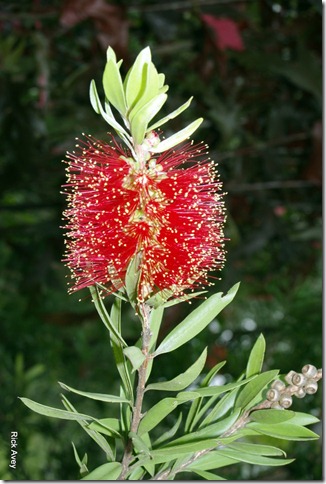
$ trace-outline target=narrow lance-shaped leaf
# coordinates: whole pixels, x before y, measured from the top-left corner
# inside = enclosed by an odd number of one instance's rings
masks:
[[[198,397],[198,394],[195,392],[181,392],[174,398],[166,398],[162,400],[150,408],[141,421],[139,426],[138,433],[140,436],[144,433],[146,433],[153,429],[160,422],[169,414],[180,404]]]
[[[172,330],[159,346],[155,353],[155,356],[175,350],[193,338],[203,330],[233,299],[239,287],[239,282],[230,289],[230,290],[223,298],[221,292],[213,295],[205,301],[181,322],[177,327]]]
[[[148,128],[147,127],[147,132],[154,130],[167,122],[171,119],[173,119],[183,112],[185,110],[188,108],[192,101],[193,97],[190,97],[188,101],[172,112],[152,125]]]
[[[246,384],[255,378],[257,378],[257,376],[255,377],[251,377],[247,379],[234,382],[223,385],[219,385],[219,386],[212,385],[207,387],[201,388],[196,389],[196,391],[200,396],[205,397],[220,395],[234,389],[244,385]]]
[[[105,94],[109,102],[119,111],[122,116],[125,116],[127,109],[124,90],[123,89],[123,85],[119,68],[120,64],[116,62],[116,57],[113,50],[110,46],[107,51],[107,61],[103,75],[103,86]]]
[[[106,439],[101,434],[94,430],[89,429],[87,420],[84,419],[80,420],[76,420],[83,429],[97,444],[104,452],[106,454],[107,458],[111,460],[111,461],[115,460],[115,451],[111,447]],[[73,412],[74,414],[78,414],[77,410],[74,407],[68,399],[62,394],[62,402],[65,407],[69,412]],[[95,421],[96,419],[91,418]]]
[[[180,413],[178,418],[174,425],[168,431],[163,433],[153,444],[153,447],[158,447],[163,443],[171,439],[175,435],[179,428],[182,421],[182,413]]]
[[[149,351],[152,352],[155,350],[157,340],[162,321],[164,309],[161,305],[160,307],[151,309],[149,320],[150,323],[151,337],[149,345]],[[152,357],[148,362],[147,370],[146,375],[146,381],[147,381],[151,373],[152,368],[154,359]]]
[[[193,472],[199,476],[206,480],[214,480],[212,481],[221,480],[226,480],[226,479],[213,473],[206,471],[202,471],[194,469],[191,469],[190,472]],[[187,472],[187,469],[186,470]]]
[[[59,381],[59,385],[64,389],[76,394],[78,394],[87,398],[100,401],[111,403],[131,403],[126,399],[118,396],[106,394],[94,393],[81,391],[73,388]]]
[[[120,422],[118,419],[112,418],[104,418],[106,419],[102,419],[91,422],[88,426],[89,430],[94,430],[98,432],[109,436],[115,438],[122,438],[120,432],[119,434],[120,428]]]
[[[115,129],[119,136],[125,141],[129,148],[132,148],[132,145],[130,143],[131,137],[123,127],[123,126],[118,123],[114,117],[108,102],[106,102],[106,112],[104,111],[97,92],[96,85],[93,79],[90,84],[90,99],[92,106],[96,113],[100,114],[103,118],[111,127]]]
[[[181,302],[188,301],[199,296],[200,295],[207,293],[207,291],[199,291],[189,294],[187,294],[178,298],[174,299],[172,299],[164,303],[163,306],[165,308],[172,307],[172,306],[180,303]]]
[[[202,411],[201,407],[202,405],[203,398],[200,398],[193,401],[191,405],[186,419],[185,426],[185,432],[189,432],[193,430],[196,424],[200,418],[200,414]],[[209,385],[212,379],[221,368],[225,365],[226,361],[223,361],[214,366],[205,377],[202,382],[200,386],[202,388]],[[208,403],[212,400],[210,399]]]
[[[133,108],[136,102],[141,96],[146,88],[146,84],[148,80],[148,66],[151,62],[151,52],[149,47],[146,47],[139,53],[135,60],[126,77],[125,81],[124,90],[125,90],[127,103],[129,110]]]
[[[29,408],[35,412],[45,416],[55,418],[69,420],[94,420],[94,418],[85,414],[76,413],[47,406],[43,405],[24,397],[19,397],[22,402]]]
[[[123,347],[120,340],[113,335],[112,334],[110,341],[113,351],[116,366],[121,378],[124,391],[124,395],[125,393],[132,402],[133,396],[133,386],[131,380],[130,372],[126,358],[123,352]],[[112,305],[111,310],[111,321],[113,325],[117,330],[118,333],[121,334],[121,300],[116,297]]]
[[[125,283],[126,290],[129,300],[132,305],[135,305],[137,298],[138,283],[140,275],[140,265],[142,256],[142,252],[138,252],[131,260],[128,266],[126,274]]]
[[[189,442],[197,442],[201,440],[214,438],[218,437],[231,428],[232,426],[237,420],[240,414],[241,410],[237,409],[227,417],[217,422],[199,430],[184,435],[178,438],[169,444],[169,445],[173,446]]]
[[[217,451],[222,456],[228,457],[233,459],[238,462],[244,462],[255,465],[274,466],[279,466],[286,465],[294,461],[294,459],[290,459],[269,457],[262,456],[258,454],[245,453],[245,452],[226,448]]]
[[[135,346],[129,346],[123,350],[123,352],[131,362],[134,371],[136,370],[141,366],[145,359],[145,356],[139,348]]]
[[[167,95],[163,93],[156,96],[145,104],[141,109],[137,111],[133,116],[132,112],[130,118],[131,133],[135,144],[141,144],[144,139],[148,123],[159,111],[162,107],[166,101]]]
[[[102,299],[100,295],[97,287],[91,286],[89,287],[92,297],[93,301],[98,312],[103,322],[110,332],[114,334],[114,335],[120,342],[124,347],[128,346],[120,334],[112,323],[111,319],[107,312]]]
[[[254,377],[242,390],[239,395],[236,401],[236,406],[243,408],[248,408],[254,404],[261,398],[260,394],[271,381],[278,375],[279,371],[277,370],[270,370]]]
[[[110,462],[102,465],[92,471],[86,476],[81,479],[84,480],[89,480],[96,481],[101,480],[112,481],[117,480],[121,472],[122,464],[118,462]]]
[[[151,384],[147,386],[146,391],[150,390],[171,391],[179,391],[184,389],[194,382],[195,380],[200,374],[205,364],[207,356],[207,349],[206,347],[200,356],[193,365],[192,365],[184,372],[180,374],[176,377],[169,381],[156,383]]]
[[[246,376],[249,377],[256,374],[260,373],[263,363],[266,345],[265,340],[261,333],[253,347],[248,360],[246,371]]]
[[[235,442],[228,445],[228,448],[237,451],[249,453],[256,455],[273,456],[285,456],[286,458],[286,453],[282,450],[276,447],[268,445],[264,445],[255,443],[241,442]]]
[[[280,423],[290,420],[295,416],[295,412],[288,410],[284,410],[280,411],[279,409],[265,409],[263,410],[259,410],[251,412],[250,416],[250,420],[266,424],[274,425]]]
[[[291,421],[281,423],[272,425],[264,424],[257,422],[250,422],[246,425],[248,429],[252,429],[261,434],[269,436],[286,440],[296,440],[301,441],[318,439],[319,435],[303,426],[291,424]]]
[[[172,148],[178,144],[184,141],[192,135],[198,128],[203,121],[203,118],[199,118],[193,122],[185,128],[179,131],[173,135],[166,139],[162,141],[155,147],[151,148],[151,152],[156,153],[160,153]]]
[[[81,460],[79,456],[76,448],[73,442],[71,442],[72,444],[74,455],[76,461],[80,468],[80,473],[82,477],[87,473],[89,472],[86,463],[87,465],[87,454],[85,454],[83,460]]]

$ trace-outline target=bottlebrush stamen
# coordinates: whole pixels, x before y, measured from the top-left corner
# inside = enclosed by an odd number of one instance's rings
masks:
[[[129,261],[137,254],[141,253],[140,277],[138,287],[138,300],[142,302],[159,290],[167,289],[179,296],[187,289],[193,289],[208,283],[206,272],[222,268],[224,260],[224,243],[223,226],[225,218],[223,196],[214,165],[210,159],[201,159],[207,153],[205,144],[194,145],[190,143],[139,162],[132,159],[131,154],[114,143],[104,143],[88,136],[81,146],[77,145],[78,151],[68,154],[68,181],[64,188],[67,193],[68,207],[64,214],[67,221],[66,262],[72,273],[73,284],[70,290],[75,291],[98,283],[107,287],[109,292],[122,287]]]

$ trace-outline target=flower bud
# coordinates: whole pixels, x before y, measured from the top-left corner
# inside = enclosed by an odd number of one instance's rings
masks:
[[[285,393],[283,394],[282,394],[279,401],[280,405],[284,408],[289,408],[292,404],[292,398],[290,394]]]
[[[267,395],[266,396],[268,400],[273,402],[277,402],[280,396],[280,395],[279,391],[273,388],[272,388],[267,391]]]
[[[276,380],[272,383],[271,388],[276,390],[278,391],[281,391],[285,389],[286,385],[280,380]]]
[[[299,387],[297,391],[293,394],[298,398],[304,398],[306,395],[306,391],[303,387]]]
[[[316,379],[317,381],[322,378],[322,369],[318,369],[317,372]]]
[[[318,385],[316,381],[312,380],[308,380],[308,381],[304,387],[305,391],[309,394],[313,394],[317,392],[318,388]]]
[[[296,373],[295,371],[291,370],[285,377],[286,382],[290,384],[292,383],[292,378]]]
[[[283,407],[278,403],[280,402],[273,402],[271,406],[272,409],[283,410]]]
[[[289,394],[294,394],[302,387],[300,387],[296,385],[291,385],[286,388],[288,389],[286,389]]]
[[[297,386],[302,386],[306,381],[306,377],[301,373],[295,373],[292,377],[292,383]]]
[[[317,374],[317,369],[315,366],[308,364],[302,368],[302,372],[305,377],[308,378],[315,378],[315,377]]]

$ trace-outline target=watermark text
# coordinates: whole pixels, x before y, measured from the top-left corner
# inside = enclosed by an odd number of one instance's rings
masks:
[[[16,469],[17,457],[18,452],[17,448],[18,446],[18,432],[14,431],[12,431],[10,435],[10,462],[9,467],[15,469]]]

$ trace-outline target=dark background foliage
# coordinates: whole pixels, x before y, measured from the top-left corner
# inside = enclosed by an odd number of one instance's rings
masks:
[[[25,396],[49,405],[60,406],[58,380],[84,390],[114,393],[117,382],[105,328],[99,323],[87,291],[71,296],[66,294],[65,267],[61,262],[63,243],[61,214],[65,204],[59,188],[65,180],[64,165],[60,162],[82,131],[105,139],[108,128],[93,111],[88,100],[89,81],[94,78],[99,86],[109,43],[124,60],[122,70],[124,74],[139,51],[147,45],[151,47],[155,64],[166,76],[170,94],[166,109],[170,111],[195,95],[191,108],[168,125],[167,130],[178,130],[197,117],[203,116],[205,121],[195,138],[209,143],[211,156],[218,164],[225,190],[228,217],[225,233],[229,239],[227,262],[216,284],[216,291],[224,291],[240,279],[241,287],[236,299],[208,329],[180,353],[163,360],[153,376],[159,377],[164,363],[164,377],[170,378],[194,361],[205,344],[209,349],[207,370],[220,360],[228,359],[222,376],[227,380],[237,377],[244,368],[252,344],[262,331],[267,341],[266,369],[279,368],[282,373],[300,369],[306,362],[321,367],[321,280],[321,182],[322,178],[321,69],[322,4],[314,0],[179,0],[162,2],[154,0],[113,1],[97,0],[13,0],[1,3],[0,18],[0,231],[0,280],[1,354],[0,474],[3,479],[65,480],[79,478],[70,442],[74,441],[81,454],[88,451],[91,469],[104,461],[77,424],[33,415],[16,397]],[[227,469],[224,477],[243,480],[317,480],[321,478],[321,442],[285,444],[289,456],[298,458],[288,467],[268,469],[245,465]],[[295,402],[294,409],[321,415],[321,393]],[[190,307],[185,304],[167,310],[162,335],[185,315]],[[16,472],[8,468],[10,430],[20,432]],[[104,417],[106,409],[104,405],[75,398],[77,409]],[[139,329],[133,315],[125,308],[125,335],[132,343]]]

